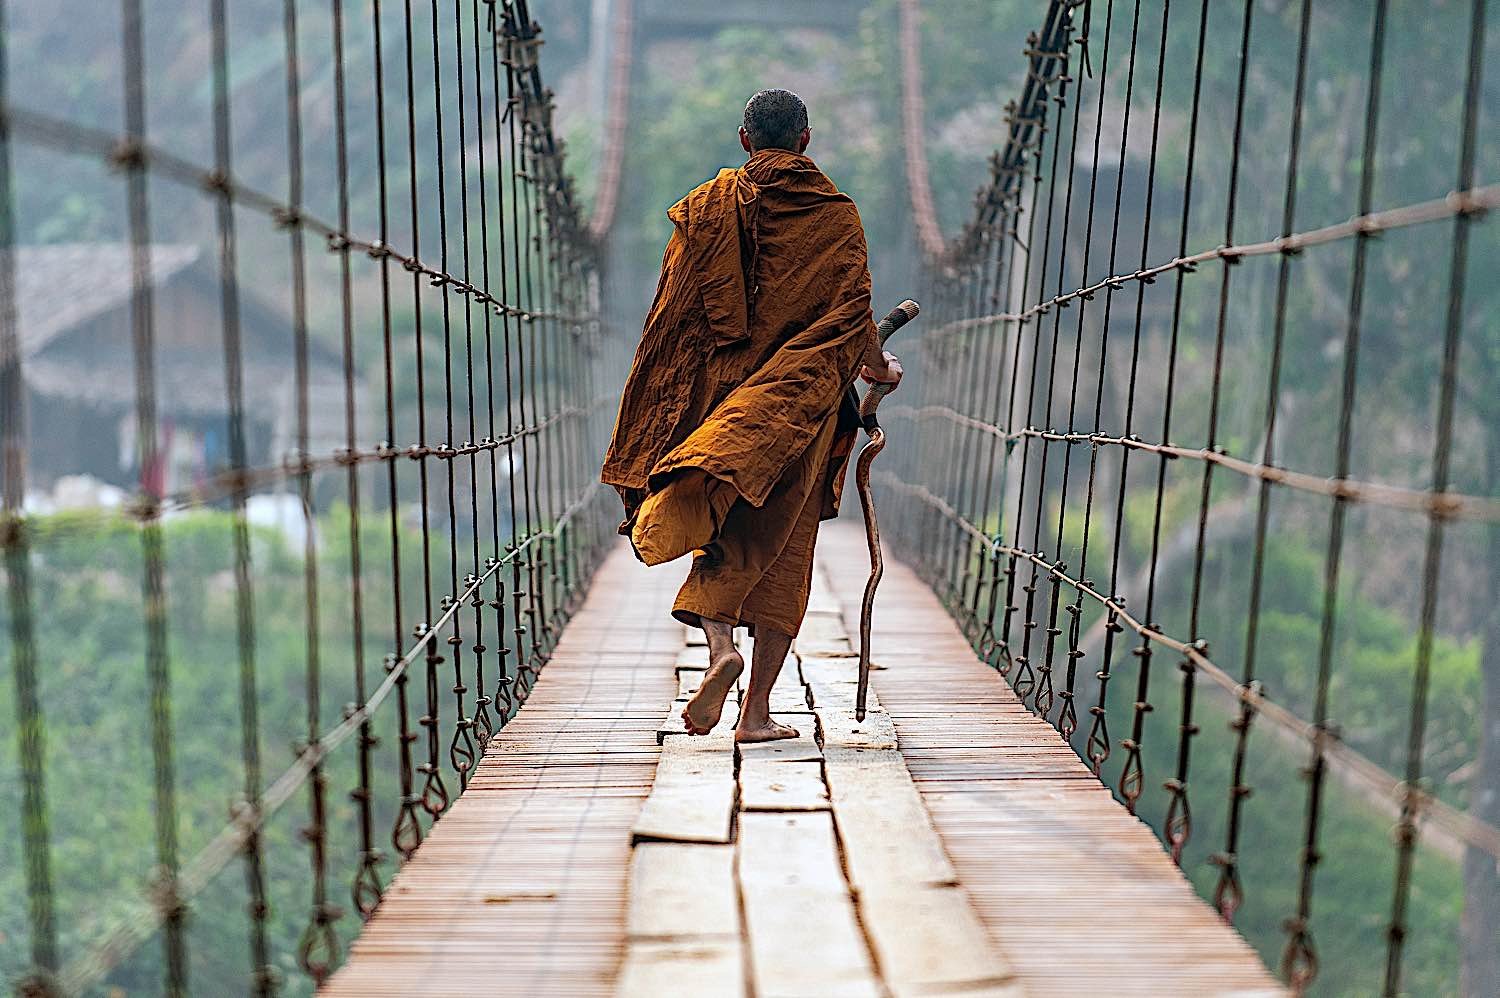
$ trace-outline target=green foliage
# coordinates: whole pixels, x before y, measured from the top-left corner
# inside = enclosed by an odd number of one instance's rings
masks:
[[[1379,992],[1384,964],[1368,956],[1382,951],[1395,879],[1390,833],[1394,819],[1329,776],[1320,825],[1321,862],[1316,873],[1312,927],[1322,966],[1312,993],[1353,997]],[[1238,858],[1247,900],[1234,923],[1273,968],[1278,965],[1286,938],[1282,923],[1297,906],[1298,860],[1304,833],[1309,746],[1263,722],[1250,728],[1247,780],[1254,794],[1246,800]],[[1406,702],[1416,649],[1410,623],[1345,585],[1341,591],[1330,701],[1346,741],[1390,771],[1405,767]],[[1310,717],[1320,635],[1321,557],[1292,538],[1271,537],[1266,548],[1266,579],[1254,671],[1270,698]],[[1195,723],[1202,729],[1191,741],[1189,796],[1193,821],[1182,867],[1203,895],[1212,897],[1221,873],[1211,856],[1224,850],[1236,736],[1228,723],[1236,714],[1231,700],[1201,674],[1196,679]],[[1425,845],[1415,866],[1404,983],[1410,994],[1453,994],[1463,885],[1455,858]],[[1440,639],[1434,648],[1429,701],[1429,744],[1447,743],[1448,752],[1429,752],[1427,771],[1441,794],[1460,807],[1466,803],[1448,778],[1457,766],[1474,757],[1477,733],[1474,721],[1478,688],[1477,643]],[[1170,798],[1161,784],[1176,772],[1179,732],[1163,719],[1178,715],[1184,680],[1175,656],[1158,648],[1152,658],[1147,700],[1156,707],[1142,744],[1146,789],[1138,811],[1161,835]],[[1240,676],[1249,586],[1243,580],[1209,590],[1202,617],[1213,622],[1212,659]],[[1131,715],[1141,661],[1117,648],[1107,706],[1113,728],[1123,733]],[[1186,605],[1186,577],[1166,579],[1160,598],[1169,606]],[[1235,551],[1211,551],[1204,578],[1218,579]],[[1125,753],[1117,743],[1101,775],[1117,787]],[[1167,620],[1169,633],[1183,633],[1182,620]],[[1097,652],[1082,661],[1097,666]]]
[[[140,528],[136,523],[106,513],[65,513],[33,520],[34,618],[39,659],[53,871],[62,953],[73,955],[133,908],[155,865],[152,724],[167,724],[171,733],[181,857],[191,856],[226,824],[229,804],[243,793],[239,646],[235,628],[234,527],[228,514],[206,511],[170,517],[163,525],[171,691],[168,716],[153,717],[147,690]],[[262,780],[273,778],[287,765],[308,731],[307,612],[302,559],[276,532],[251,527],[255,637],[252,652]],[[349,514],[341,507],[319,519],[319,729],[337,725],[345,703],[354,701],[355,669],[363,669],[368,689],[381,678],[379,660],[390,639],[375,635],[390,613],[390,587],[371,574],[363,580],[365,646],[356,657],[350,629]],[[307,850],[298,833],[309,811],[306,789],[271,820],[265,832],[272,951],[290,994],[307,993],[310,985],[295,965],[296,946],[311,903]],[[248,926],[242,861],[236,859],[189,908],[191,975],[197,986],[247,979]],[[358,930],[349,895],[358,844],[357,812],[347,793],[358,785],[352,741],[326,763],[330,897],[347,911],[337,926],[345,945]],[[376,720],[375,846],[385,851],[397,798],[393,703]],[[0,905],[0,978],[11,979],[25,968],[29,955],[25,905]],[[127,993],[153,993],[161,987],[160,943],[149,942],[107,979]],[[0,809],[15,814],[20,794],[16,741],[0,740]],[[18,838],[0,835],[0,891],[10,898],[24,898]],[[389,537],[368,529],[362,541],[366,565],[389,563]],[[0,711],[13,715],[9,649],[0,646]],[[420,567],[412,564],[404,584],[409,593],[420,592]],[[446,546],[435,537],[435,557],[446,559]],[[11,620],[0,616],[0,634],[9,635]],[[408,535],[402,544],[415,550],[419,539]]]

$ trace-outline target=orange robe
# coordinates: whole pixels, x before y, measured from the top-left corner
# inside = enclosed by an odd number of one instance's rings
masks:
[[[630,535],[638,556],[652,565],[696,550],[693,567],[672,612],[687,623],[705,618],[796,633],[805,612],[817,524],[837,512],[846,462],[859,425],[850,400],[852,382],[874,338],[866,244],[857,209],[807,157],[782,150],[761,150],[740,169],[724,170],[668,210],[676,228],[665,253],[659,286],[630,372],[601,479],[619,490],[627,513],[619,532]]]

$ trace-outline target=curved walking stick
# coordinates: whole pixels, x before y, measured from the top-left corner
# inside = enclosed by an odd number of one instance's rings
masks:
[[[883,572],[879,532],[869,480],[870,466],[885,445],[885,437],[875,414],[881,401],[895,386],[877,382],[869,388],[860,404],[860,416],[869,438],[858,454],[855,467],[855,478],[865,523],[871,566],[862,601],[860,625],[859,669],[856,702],[856,720],[861,722],[865,718],[870,665],[870,637],[874,596]],[[921,311],[917,302],[907,299],[891,311],[877,326],[877,334],[882,347],[891,336]]]

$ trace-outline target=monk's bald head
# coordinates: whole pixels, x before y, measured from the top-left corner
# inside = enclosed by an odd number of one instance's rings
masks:
[[[803,152],[810,137],[806,105],[796,94],[784,89],[764,89],[752,96],[745,107],[742,126],[740,130],[742,144],[746,150],[752,152],[764,149],[784,149],[799,153]]]

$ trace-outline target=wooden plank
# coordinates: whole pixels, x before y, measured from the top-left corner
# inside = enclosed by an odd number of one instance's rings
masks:
[[[825,754],[825,772],[851,882],[858,891],[896,884],[928,886],[951,885],[958,878],[932,825],[931,820],[899,752],[891,751],[829,748]]]
[[[838,613],[807,613],[797,636],[797,641],[812,644],[822,641],[834,641],[848,638],[842,618]]]
[[[857,657],[857,651],[847,636],[829,637],[812,637],[804,638],[799,635],[795,642],[794,647],[798,655],[804,657]]]
[[[842,610],[834,594],[827,585],[815,578],[810,592],[807,612],[808,616],[827,614],[841,617]]]
[[[783,811],[828,810],[830,803],[820,764],[816,762],[790,762],[747,757],[741,761],[739,776],[740,786],[740,807],[742,811]]]
[[[667,995],[691,995],[695,998],[745,998],[743,946],[739,938],[660,941],[635,941],[629,945],[615,993],[618,998],[660,998]]]
[[[790,725],[798,730],[799,734],[796,738],[738,745],[741,760],[762,760],[786,762],[803,762],[820,760],[823,754],[816,741],[816,726],[814,714],[772,713],[772,719],[780,723]]]
[[[626,931],[629,938],[662,940],[715,936],[738,939],[741,930],[737,888],[734,875],[734,851],[733,846],[668,842],[641,842],[633,848]]]
[[[687,668],[678,666],[677,670],[678,684],[677,700],[685,699],[691,697],[700,687],[707,669],[699,668]]]
[[[957,887],[903,885],[860,891],[859,916],[878,958],[883,979],[895,996],[920,995],[951,991],[1018,996],[1023,995],[1011,969],[992,944],[964,892]]]
[[[896,729],[889,715],[881,711],[867,711],[864,721],[856,721],[853,707],[825,707],[820,704],[815,707],[815,712],[818,717],[825,750],[832,748],[857,748],[893,750],[898,747]]]
[[[813,995],[840,998],[876,998],[882,993],[867,946],[856,920],[854,906],[840,868],[831,819],[825,812],[796,814],[748,813],[742,816],[738,867],[748,932],[748,948],[757,994],[766,998],[808,998]]]
[[[769,706],[772,713],[804,713],[808,711],[806,688],[798,684],[793,687],[773,687],[769,702]]]
[[[814,703],[819,706],[842,708],[852,711],[856,703],[856,685],[854,681],[841,679],[830,681],[817,679],[809,681],[807,688]],[[867,711],[879,712],[883,709],[873,683],[867,692]]]
[[[706,644],[700,643],[699,644],[685,646],[678,650],[676,658],[676,665],[680,668],[687,668],[706,669],[710,663]]]
[[[637,842],[650,839],[683,842],[729,843],[731,836],[736,788],[733,773],[733,738],[717,729],[716,733],[699,738],[683,735],[669,737],[664,742],[653,785],[632,828],[632,839]]]
[[[823,684],[846,684],[853,688],[858,682],[858,670],[857,657],[846,656],[812,655],[800,655],[800,671],[803,682],[810,685]]]
[[[773,713],[786,711],[801,712],[808,710],[807,687],[802,683],[796,658],[790,654],[778,675],[770,695],[770,707]]]

